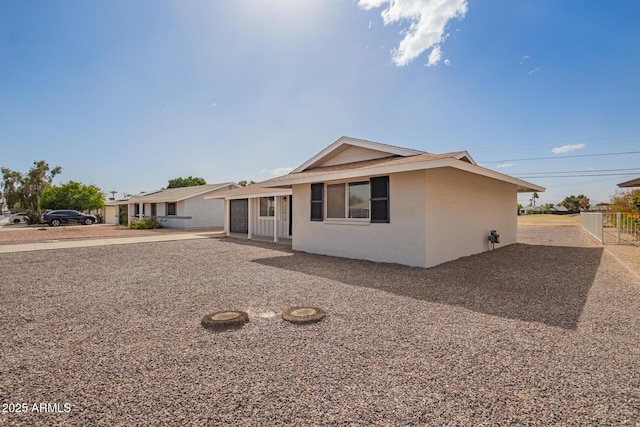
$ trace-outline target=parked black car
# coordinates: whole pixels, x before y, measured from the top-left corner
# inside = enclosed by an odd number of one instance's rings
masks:
[[[64,223],[65,224],[74,223],[78,224],[90,225],[96,222],[96,217],[93,215],[87,215],[74,210],[54,210],[45,213],[42,217],[42,221],[50,225],[48,226],[58,226]]]

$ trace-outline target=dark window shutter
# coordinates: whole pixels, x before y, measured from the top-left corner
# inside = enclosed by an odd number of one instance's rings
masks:
[[[389,194],[389,177],[385,176],[379,177],[371,178],[370,182],[371,186],[371,223],[390,223]]]
[[[323,221],[323,197],[324,183],[316,183],[311,185],[311,221]]]

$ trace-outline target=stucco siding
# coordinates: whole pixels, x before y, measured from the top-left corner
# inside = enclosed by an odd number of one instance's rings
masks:
[[[425,226],[426,255],[425,264],[428,267],[465,256],[480,253],[491,249],[487,237],[493,228],[501,235],[500,242],[496,247],[500,247],[517,242],[517,193],[515,185],[451,168],[425,170],[426,207]]]
[[[389,183],[390,223],[363,223],[357,224],[346,221],[339,223],[331,221],[310,221],[310,184],[293,185],[293,249],[313,253],[383,262],[390,262],[416,266],[425,266],[425,260],[425,187],[424,170],[390,175]],[[360,178],[359,181],[369,178]]]
[[[185,229],[198,228],[221,227],[224,225],[224,200],[204,199],[204,195],[177,202],[176,207],[176,216],[166,216],[166,203],[157,203],[158,214],[164,221],[165,226],[171,228],[181,228]]]

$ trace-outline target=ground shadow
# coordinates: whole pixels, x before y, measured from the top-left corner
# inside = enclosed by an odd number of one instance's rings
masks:
[[[538,322],[567,329],[575,329],[585,304],[604,250],[597,247],[573,247],[515,244],[497,250],[464,258],[427,269],[309,254],[295,251],[290,255],[256,259],[256,263],[334,280],[348,285],[371,288],[421,300],[464,307],[474,311],[506,318]]]

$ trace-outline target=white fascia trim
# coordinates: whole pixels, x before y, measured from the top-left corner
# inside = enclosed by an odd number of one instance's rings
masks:
[[[231,196],[225,197],[225,200],[243,199],[248,198],[274,197],[285,196],[291,196],[292,194],[292,190],[287,190],[289,191],[282,191],[276,192],[264,193],[245,195]]]
[[[513,184],[517,186],[517,192],[544,192],[546,188],[529,182],[482,167],[477,165],[459,161],[455,159],[450,166],[462,170],[505,182]]]
[[[280,181],[276,183],[270,182],[266,186],[286,186],[298,184],[322,182],[330,180],[344,180],[369,176],[373,176],[412,171],[447,167],[451,167],[512,184],[518,187],[518,192],[544,192],[545,188],[486,168],[455,159],[451,158],[445,158],[445,159],[431,160],[420,162],[387,166],[376,167],[347,170],[335,173],[329,173],[295,179],[295,174],[289,179]]]
[[[307,161],[292,171],[292,173],[301,172],[303,171],[343,145],[351,145],[372,150],[386,152],[392,155],[397,155],[405,157],[413,155],[424,154],[424,152],[422,151],[399,147],[392,146],[380,143],[369,141],[343,136]]]
[[[205,199],[223,199],[227,200],[246,199],[265,197],[288,196],[292,196],[292,192],[293,191],[290,189],[265,193],[257,193],[238,195],[234,195],[230,196],[218,195],[220,196],[214,195],[205,197]]]

